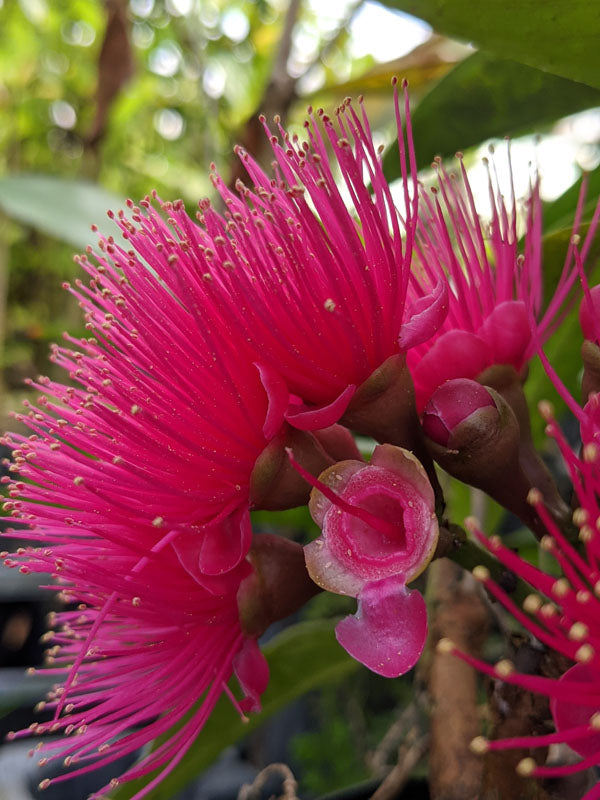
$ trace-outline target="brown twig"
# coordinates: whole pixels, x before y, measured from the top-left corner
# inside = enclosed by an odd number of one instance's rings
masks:
[[[398,797],[416,766],[426,753],[429,746],[429,736],[425,734],[419,736],[415,728],[409,732],[403,745],[399,751],[397,763],[372,796],[370,800],[393,800]]]
[[[244,784],[240,789],[238,795],[238,800],[256,800],[260,794],[266,783],[272,775],[280,775],[283,779],[283,793],[279,796],[281,800],[298,800],[297,795],[297,783],[291,770],[285,763],[273,763],[268,765],[258,773],[252,784]]]
[[[481,759],[469,750],[470,741],[479,733],[479,720],[477,708],[477,675],[471,666],[450,655],[434,650],[439,638],[448,637],[465,651],[477,656],[487,635],[488,613],[481,591],[472,576],[447,559],[440,559],[430,566],[428,579],[432,605],[431,613],[432,627],[430,646],[434,648],[431,652],[427,680],[432,708],[430,756],[430,789],[432,800],[479,800],[482,766]]]
[[[392,724],[380,741],[375,749],[369,756],[367,760],[367,765],[372,774],[376,777],[383,777],[388,770],[388,760],[392,753],[407,736],[409,731],[415,727],[418,721],[418,712],[416,703],[412,702],[402,710],[401,714]]]

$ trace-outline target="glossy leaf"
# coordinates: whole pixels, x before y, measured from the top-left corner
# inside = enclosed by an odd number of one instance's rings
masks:
[[[117,236],[119,229],[106,215],[108,209],[117,210],[124,206],[124,199],[111,193],[94,183],[39,174],[14,174],[0,178],[0,210],[13,219],[33,227],[62,241],[82,249],[97,240],[90,227],[94,222],[103,234]]]
[[[258,714],[251,714],[248,723],[243,723],[227,698],[222,697],[197,740],[177,767],[152,793],[152,800],[167,800],[198,776],[202,770],[210,765],[224,748],[246,735],[259,726],[271,716],[305,693],[342,678],[360,667],[336,642],[332,622],[320,620],[300,623],[283,631],[262,649],[269,663],[270,673],[269,685],[262,698],[262,711]],[[122,785],[111,797],[115,800],[127,800],[149,781],[145,780]]]
[[[476,3],[470,0],[384,0],[384,5],[407,12],[430,23],[435,30],[463,41],[469,41],[499,57],[511,59],[600,88],[600,49],[598,45],[598,32],[600,28],[600,4],[586,0],[572,0],[567,3],[562,0],[492,0]]]

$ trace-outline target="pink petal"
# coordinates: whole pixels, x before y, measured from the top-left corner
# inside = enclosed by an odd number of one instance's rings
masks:
[[[220,521],[198,528],[198,532],[183,533],[173,543],[173,547],[183,567],[200,583],[204,586],[205,576],[219,576],[235,567],[246,555],[250,546],[252,532],[248,507],[242,506]]]
[[[314,582],[323,589],[338,594],[357,597],[365,583],[364,579],[346,566],[332,553],[325,538],[321,536],[304,547],[304,553],[307,571]]]
[[[255,362],[254,365],[260,374],[260,378],[268,398],[268,403],[265,420],[263,427],[263,434],[266,439],[271,439],[276,435],[284,421],[285,412],[289,404],[289,391],[285,382],[276,370],[269,365]]]
[[[329,427],[338,421],[344,414],[356,390],[356,385],[349,385],[328,405],[321,407],[313,407],[306,405],[290,406],[285,415],[286,420],[293,426],[301,430],[317,430]]]
[[[457,330],[450,330],[440,336],[432,347],[412,370],[416,393],[417,407],[420,413],[436,388],[446,381],[456,378],[475,378],[492,363],[492,354],[489,346],[477,335],[469,331]]]
[[[523,365],[525,354],[532,337],[532,331],[529,314],[523,301],[507,301],[498,305],[486,319],[477,333],[489,346],[493,354],[493,364],[509,364],[520,370]]]
[[[233,668],[237,679],[246,697],[239,703],[242,710],[248,712],[261,710],[260,697],[267,687],[269,679],[269,669],[268,664],[255,639],[248,638],[244,642],[242,648],[233,660]]]
[[[559,699],[552,697],[550,701],[550,708],[557,730],[565,732],[572,728],[589,724],[590,718],[598,709],[596,704],[592,706]],[[561,676],[559,682],[587,684],[591,688],[598,685],[599,677],[597,670],[587,664],[577,663]],[[600,752],[600,733],[594,733],[590,730],[588,736],[570,742],[571,748],[580,755],[585,758]]]
[[[412,668],[420,657],[427,635],[427,618],[425,601],[417,590],[409,591],[405,585],[401,576],[396,576],[367,584],[360,593],[357,613],[342,620],[336,627],[336,636],[340,644],[354,658],[376,673],[388,677],[398,677]]]
[[[443,323],[447,315],[449,306],[447,283],[445,279],[440,279],[430,294],[420,297],[413,302],[410,307],[407,320],[403,322],[398,341],[401,350],[405,351],[425,342],[433,336]]]

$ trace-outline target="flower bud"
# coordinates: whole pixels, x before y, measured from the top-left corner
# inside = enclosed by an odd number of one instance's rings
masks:
[[[431,453],[439,465],[452,476],[463,482],[482,490],[515,514],[541,539],[547,532],[544,523],[527,499],[532,488],[540,488],[548,508],[560,516],[560,501],[549,475],[546,481],[541,465],[534,472],[535,459],[540,460],[533,447],[527,447],[527,441],[523,439],[521,426],[510,403],[496,390],[469,380],[454,380],[440,386],[434,393],[427,406],[424,427],[433,434],[426,439]],[[553,503],[555,493],[559,499]],[[532,474],[537,479],[532,483]]]
[[[418,426],[413,384],[404,355],[398,354],[389,358],[359,386],[342,419],[344,425],[364,435],[372,436],[376,440],[405,446],[411,449]]]
[[[332,431],[332,428],[338,428],[342,426],[333,426],[323,430],[324,436],[322,442],[316,435],[285,425],[282,430],[265,448],[256,461],[250,477],[250,502],[252,508],[266,510],[283,510],[303,505],[308,501],[310,486],[291,465],[285,453],[285,447],[291,447],[311,474],[317,475],[334,461],[325,448],[331,448],[334,452],[342,450],[354,454],[357,446],[352,447],[343,433]]]
[[[504,471],[510,463],[518,465],[518,454],[520,433],[518,423],[510,407],[494,390],[467,379],[457,379],[443,384],[435,391],[427,405],[424,426],[435,435],[428,438],[428,445],[434,458],[447,472],[461,480],[490,492],[490,484],[496,484],[499,472]]]
[[[485,425],[497,418],[498,412],[493,398],[488,390],[476,381],[460,378],[448,381],[438,388],[424,409],[422,425],[427,437],[438,444],[454,449],[460,447],[460,434],[463,423],[470,426]]]
[[[425,469],[439,504],[443,504],[442,494],[431,458],[423,440],[423,435],[417,412],[413,382],[404,354],[397,354],[387,359],[357,390],[342,418],[343,424],[359,433],[372,437],[379,442],[383,442],[411,450],[419,460]]]
[[[320,590],[310,578],[305,567],[303,548],[297,543],[277,535],[262,533],[254,536],[248,559],[254,570],[240,583],[237,598],[239,616],[243,632],[248,636],[260,636],[270,624],[295,612]]]

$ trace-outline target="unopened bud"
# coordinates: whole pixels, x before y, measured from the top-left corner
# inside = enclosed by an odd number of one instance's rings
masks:
[[[515,416],[508,404],[494,390],[467,379],[455,379],[442,385],[435,391],[425,409],[424,426],[428,439],[427,444],[434,458],[445,470],[458,479],[489,492],[502,480],[512,476],[507,472],[518,468],[519,427]]]
[[[253,572],[241,582],[237,595],[239,615],[243,631],[248,636],[260,636],[270,624],[295,612],[320,590],[310,578],[306,569],[302,546],[281,536],[269,534],[259,534],[254,536],[248,558],[253,568]]]
[[[444,383],[436,390],[424,409],[422,425],[426,436],[435,443],[451,449],[460,449],[463,426],[468,425],[466,436],[469,441],[472,437],[471,428],[482,425],[487,427],[497,419],[498,413],[494,400],[487,388],[472,380],[458,378]]]
[[[295,429],[290,426],[285,426],[283,433],[271,441],[256,460],[250,479],[250,500],[253,508],[272,511],[289,509],[307,503],[310,492],[310,486],[291,465],[285,451],[285,447],[290,447],[311,474],[317,475],[333,463],[334,459],[328,454],[318,439],[313,434]],[[339,449],[342,445],[340,437],[333,433],[330,437],[332,448],[334,438]],[[347,439],[345,446],[349,449]]]

